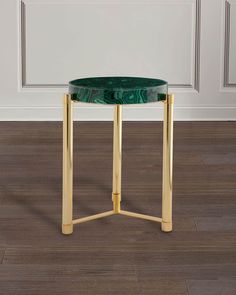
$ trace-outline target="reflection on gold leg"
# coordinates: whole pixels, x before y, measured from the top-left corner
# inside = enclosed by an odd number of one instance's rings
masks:
[[[166,99],[164,103],[164,111],[163,134],[163,176],[162,199],[162,223],[161,227],[163,232],[168,232],[172,231],[172,187],[173,153],[173,112],[174,94],[168,94]]]
[[[122,145],[122,106],[120,105],[115,105],[114,108],[114,113],[113,134],[113,194],[112,192],[113,210],[115,214],[120,213],[121,190],[121,167]]]
[[[65,94],[63,102],[64,104],[64,109],[63,132],[63,193],[62,216],[62,234],[71,234],[73,231],[73,225],[72,221],[73,209],[73,114],[72,116],[73,110],[73,102],[70,94]]]

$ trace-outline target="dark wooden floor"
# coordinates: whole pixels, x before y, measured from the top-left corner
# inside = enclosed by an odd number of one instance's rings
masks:
[[[51,122],[1,122],[0,130],[0,295],[39,295],[43,294],[58,295],[119,294],[198,295],[236,295],[236,122],[179,122],[175,124],[174,153],[174,230],[171,234],[161,233],[159,224],[122,216],[115,216],[75,226],[73,236],[63,236],[60,232],[61,206],[61,169],[62,145],[61,123]],[[123,127],[123,185],[122,204],[125,209],[147,214],[160,215],[161,201],[162,123],[126,122]],[[79,122],[75,124],[74,172],[74,212],[75,218],[111,209],[112,133],[112,123]]]

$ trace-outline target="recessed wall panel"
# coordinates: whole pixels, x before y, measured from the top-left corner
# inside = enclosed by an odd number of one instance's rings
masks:
[[[236,87],[236,1],[231,1],[229,2],[230,8],[230,12],[229,17],[230,15],[229,24],[229,49],[229,84],[234,84]]]
[[[28,85],[46,87],[64,85],[71,79],[87,76],[116,75],[128,75],[158,77],[168,80],[171,84],[181,87],[194,87],[194,81],[196,73],[195,63],[196,59],[195,41],[196,33],[196,1],[139,1],[135,2],[123,1],[83,1],[65,1],[57,2],[51,1],[23,2],[22,9],[22,46],[23,50],[22,57],[24,84]]]

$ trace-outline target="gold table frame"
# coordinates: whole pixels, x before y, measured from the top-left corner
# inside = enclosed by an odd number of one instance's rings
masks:
[[[172,232],[172,181],[173,159],[173,114],[174,94],[167,94],[164,103],[163,141],[163,165],[162,188],[162,218],[158,217],[121,210],[120,201],[121,203],[121,167],[122,145],[122,105],[114,105],[114,112],[113,135],[113,190],[112,194],[113,210],[108,211],[76,219],[73,219],[73,104],[77,101],[73,101],[70,94],[65,94],[63,99],[64,105],[63,136],[63,191],[62,214],[62,234],[72,234],[73,230],[73,225],[116,214],[120,214],[132,217],[139,218],[161,223],[161,228],[163,232]]]

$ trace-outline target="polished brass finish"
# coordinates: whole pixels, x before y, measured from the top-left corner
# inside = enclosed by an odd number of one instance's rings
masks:
[[[162,231],[167,232],[172,231],[172,176],[173,154],[173,111],[174,95],[168,94],[164,103],[163,145],[163,178],[162,201],[162,218],[123,210],[122,211],[120,206],[121,198],[121,168],[122,146],[122,105],[115,105],[114,110],[113,137],[113,190],[112,194],[113,210],[108,211],[72,220],[73,186],[73,127],[72,108],[73,102],[70,95],[66,94],[64,97],[64,110],[63,133],[63,205],[62,232],[65,234],[71,234],[73,231],[73,225],[117,214],[125,215],[131,217],[138,218],[161,223]]]
[[[73,113],[73,102],[69,94],[65,94],[63,99],[64,105],[64,110],[63,133],[63,193],[62,216],[62,234],[71,234],[73,231],[72,215],[73,209]]]
[[[163,136],[163,173],[162,196],[162,223],[161,227],[163,232],[168,232],[172,231],[172,181],[173,159],[173,112],[174,94],[168,94],[166,99],[164,103],[164,113]]]
[[[120,194],[116,193],[118,194],[113,193],[112,196],[113,206],[113,210],[115,214],[121,213],[120,212],[120,206],[121,198]]]
[[[91,215],[86,217],[78,218],[80,219],[75,219],[73,220],[73,224],[77,224],[93,220],[101,218],[108,216],[114,215],[114,211],[112,210],[104,212],[97,214]]]
[[[162,222],[162,218],[157,217],[144,214],[136,213],[128,211],[120,210],[120,214],[132,217],[144,219],[151,221],[160,222]]]
[[[110,210],[110,211],[103,212],[98,214],[91,215],[86,217],[78,218],[80,219],[75,219],[73,220],[73,224],[77,224],[93,220],[109,216],[117,214],[124,215],[131,217],[133,217],[147,220],[151,221],[160,222],[161,224],[162,220],[161,218],[143,214],[136,213],[128,211],[123,210],[119,210],[119,212],[115,212],[114,210]]]
[[[121,192],[121,168],[122,146],[122,106],[120,105],[115,105],[114,108],[114,112],[113,133],[113,190],[112,197],[113,205],[113,209],[116,214],[120,212]]]

